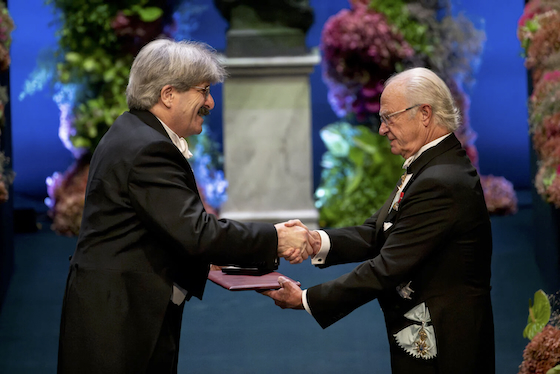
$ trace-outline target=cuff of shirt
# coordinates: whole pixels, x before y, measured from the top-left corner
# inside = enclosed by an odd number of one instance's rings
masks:
[[[317,230],[321,238],[321,246],[320,250],[312,259],[312,265],[320,265],[324,264],[327,256],[330,250],[331,246],[330,238],[326,232],[322,230]]]
[[[308,304],[307,297],[307,289],[304,289],[302,293],[302,303],[306,311],[311,315],[312,315],[310,308]]]

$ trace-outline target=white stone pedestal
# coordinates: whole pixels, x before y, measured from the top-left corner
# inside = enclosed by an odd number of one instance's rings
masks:
[[[304,56],[260,58],[224,58],[229,75],[224,84],[223,93],[223,127],[224,171],[229,184],[227,201],[221,209],[221,217],[242,221],[265,222],[275,223],[297,218],[311,228],[318,228],[318,214],[313,201],[313,185],[310,95],[309,75],[320,60],[318,53]]]

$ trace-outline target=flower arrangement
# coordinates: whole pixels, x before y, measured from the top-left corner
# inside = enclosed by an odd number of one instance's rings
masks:
[[[519,374],[555,374],[560,373],[560,320],[558,304],[558,294],[548,296],[541,289],[535,293],[534,299],[534,303],[530,302],[528,323],[522,335],[530,340],[523,353],[523,361],[519,367]]]
[[[536,174],[534,183],[537,191],[546,201],[560,209],[560,30],[558,26],[560,22],[560,3],[548,0],[533,0],[526,4],[524,12],[519,21],[517,34],[525,53],[525,66],[531,71],[533,90],[528,102],[529,112],[529,127],[533,143],[538,159],[538,170]]]
[[[395,173],[381,166],[364,168],[344,155],[335,153],[329,143],[333,132],[343,134],[349,146],[354,144],[354,134],[348,129],[349,123],[366,125],[359,130],[362,137],[368,131],[368,140],[377,147],[375,156],[369,161],[395,165],[403,162],[399,157],[391,154],[389,149],[373,141],[379,125],[379,103],[384,81],[395,73],[409,67],[425,66],[436,72],[448,85],[463,115],[463,123],[456,134],[466,150],[474,165],[478,166],[478,155],[474,142],[477,136],[470,128],[468,113],[470,102],[466,89],[474,81],[473,76],[478,66],[483,48],[484,32],[476,28],[470,20],[461,15],[453,18],[449,1],[361,0],[350,0],[351,8],[342,10],[327,21],[323,29],[321,41],[321,50],[323,54],[323,80],[329,89],[328,98],[334,112],[345,121],[326,127],[321,135],[328,148],[323,160],[322,182],[316,192],[316,206],[320,209],[321,223],[333,226],[344,226],[349,222],[362,222],[383,203],[379,196],[386,197],[382,191],[392,191],[394,180],[390,175]],[[484,179],[485,195],[490,213],[509,214],[517,211],[517,200],[511,183],[501,177],[490,176]],[[361,186],[351,194],[340,193],[345,190],[343,181],[363,173],[374,173],[360,179]],[[372,157],[365,148],[355,146],[352,151],[353,158],[367,159]],[[362,213],[358,215],[348,209],[350,205]]]
[[[329,100],[335,111],[341,118],[351,113],[355,115],[359,121],[365,121],[375,113],[379,112],[379,100],[383,87],[382,82],[390,76],[395,70],[395,65],[413,54],[413,50],[400,33],[391,27],[383,14],[371,11],[366,6],[357,6],[352,10],[345,9],[329,19],[325,25],[322,33],[321,44],[324,57],[323,62],[323,74],[324,80],[330,90],[329,95]]]
[[[12,19],[4,2],[0,0],[0,71],[5,71],[9,68],[11,60],[10,57],[9,50],[11,42],[11,33],[15,27]],[[9,165],[9,160],[0,149],[0,203],[3,203],[7,201],[9,197],[9,186],[12,182],[15,175],[8,167]],[[8,101],[7,87],[0,86],[0,136],[5,122],[4,108]]]
[[[78,160],[63,174],[56,172],[46,180],[47,190],[49,197],[45,199],[45,203],[49,208],[48,215],[53,220],[51,228],[59,234],[67,236],[73,236],[78,235],[81,223],[84,206],[87,181],[89,169],[89,161],[83,157]]]
[[[539,82],[543,71],[552,69],[557,66],[560,61],[560,37],[557,27],[560,17],[560,6],[555,1],[549,0],[532,0],[527,3],[523,13],[518,22],[518,26],[517,35],[525,52],[525,65],[528,69],[532,69],[533,83]]]
[[[517,212],[517,199],[513,185],[510,181],[502,177],[491,175],[484,175],[480,177],[484,195],[488,211],[497,214],[512,214]]]
[[[189,38],[192,29],[181,24],[190,20],[193,14],[203,11],[202,6],[190,6],[190,0],[127,0],[116,2],[93,2],[86,0],[46,0],[47,4],[53,7],[58,25],[59,49],[53,56],[56,63],[44,63],[33,73],[30,81],[26,82],[26,89],[20,96],[20,100],[44,87],[47,80],[54,80],[56,93],[52,96],[60,111],[59,136],[66,148],[70,150],[77,161],[64,173],[55,173],[46,180],[48,196],[45,202],[53,221],[52,230],[65,235],[76,235],[79,231],[85,196],[90,157],[103,135],[118,116],[128,109],[124,95],[133,58],[146,43],[162,35],[168,37]],[[226,198],[225,190],[227,186],[214,145],[206,135],[201,135],[200,145],[194,148],[197,155],[193,159],[193,170],[198,179],[201,195],[210,202],[206,206],[209,211],[217,214],[220,206]]]

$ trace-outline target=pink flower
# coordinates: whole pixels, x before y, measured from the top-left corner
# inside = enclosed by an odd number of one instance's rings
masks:
[[[544,73],[542,79],[548,82],[560,82],[560,71],[558,70],[553,70],[555,71],[551,71]]]
[[[50,209],[48,212],[53,221],[51,228],[59,234],[69,236],[78,235],[80,228],[85,199],[85,194],[89,169],[89,163],[79,160],[62,175],[54,172],[53,176],[47,179],[47,190],[50,197],[46,202]]]
[[[533,33],[530,38],[530,43],[527,49],[527,58],[524,64],[529,68],[541,68],[546,65],[546,62],[549,57],[560,51],[560,31],[558,27],[560,23],[560,13],[556,11],[551,11],[539,16],[539,29]]]
[[[544,160],[540,165],[535,178],[535,186],[539,194],[548,202],[555,205],[556,208],[560,208],[560,174],[558,174],[558,170],[560,167],[560,163],[549,160]]]
[[[517,198],[512,183],[502,177],[497,177],[492,175],[480,177],[486,203],[489,214],[501,214],[499,215],[513,214],[517,212]]]
[[[525,6],[524,11],[522,15],[518,21],[518,27],[520,27],[524,26],[527,21],[534,18],[534,16],[545,11],[546,9],[543,5],[542,7],[540,0],[533,0],[528,2]]]
[[[3,179],[2,175],[0,175],[0,204],[5,202],[8,201],[9,195],[7,187]]]
[[[479,158],[477,149],[474,145],[470,144],[468,144],[463,146],[471,162],[474,166],[478,168],[478,164]]]
[[[115,30],[119,30],[124,29],[130,25],[130,20],[122,11],[118,11],[117,15],[116,16],[111,23],[111,27]]]
[[[546,191],[548,196],[547,201],[555,205],[556,208],[560,208],[560,178],[558,173],[556,172],[556,177],[552,180],[552,182]],[[560,167],[560,164],[556,169],[556,171],[557,171]]]
[[[527,345],[523,353],[523,361],[519,368],[518,374],[545,374],[546,372],[560,363],[560,330],[554,326],[546,325],[543,330],[543,331],[536,335]]]

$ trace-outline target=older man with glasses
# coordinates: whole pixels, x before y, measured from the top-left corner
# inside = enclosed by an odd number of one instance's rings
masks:
[[[351,272],[336,279],[304,290],[280,278],[282,290],[265,292],[282,308],[306,309],[324,329],[366,303],[377,299],[384,313],[390,348],[392,372],[396,374],[424,373],[428,374],[491,374],[495,373],[493,317],[490,294],[492,239],[490,222],[478,174],[453,132],[460,126],[460,116],[447,85],[435,74],[426,68],[414,68],[395,75],[386,82],[381,101],[379,133],[390,140],[392,153],[403,156],[406,171],[386,203],[361,226],[316,231],[312,233],[321,243],[320,251],[312,259],[313,264],[323,267],[352,262],[363,262]]]

